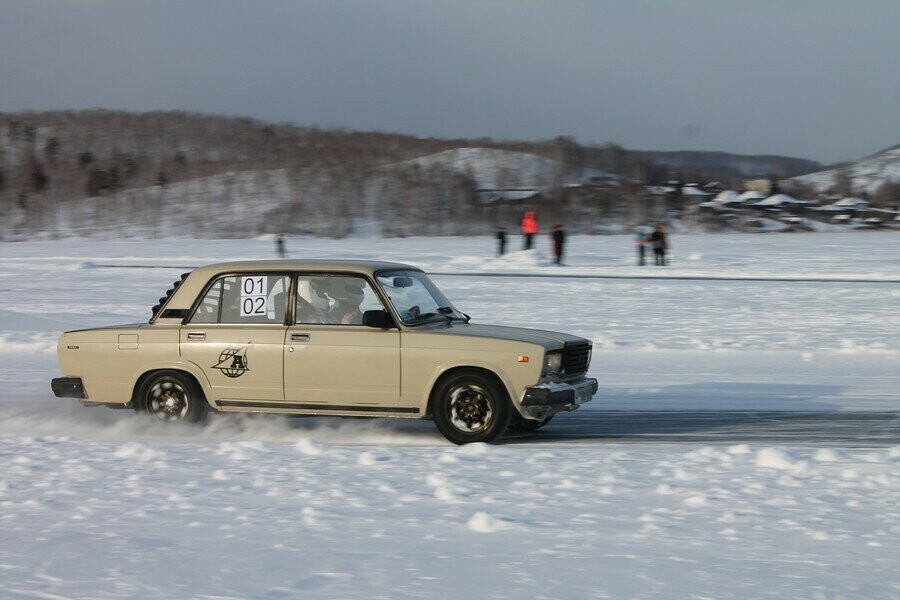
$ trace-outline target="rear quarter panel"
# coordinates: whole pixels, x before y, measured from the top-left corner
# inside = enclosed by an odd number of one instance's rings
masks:
[[[87,396],[87,403],[124,404],[130,402],[134,386],[141,375],[150,370],[172,368],[190,371],[200,382],[202,387],[208,388],[208,383],[185,362],[181,360],[179,353],[179,326],[146,325],[131,327],[87,330],[63,333],[58,342],[58,356],[61,369],[65,375],[82,378]]]

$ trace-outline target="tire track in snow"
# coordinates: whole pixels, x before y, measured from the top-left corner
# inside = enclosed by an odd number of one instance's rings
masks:
[[[751,442],[768,444],[858,447],[882,447],[900,444],[900,411],[805,412],[789,411],[604,411],[590,410],[569,416],[561,415],[540,431],[528,434],[507,435],[502,442],[515,443],[548,441],[613,442],[655,442],[729,444]]]

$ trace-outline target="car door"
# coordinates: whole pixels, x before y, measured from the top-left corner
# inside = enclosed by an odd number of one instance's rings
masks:
[[[211,386],[213,398],[220,407],[264,407],[273,402],[283,403],[283,356],[286,331],[285,319],[289,290],[290,275],[285,274],[245,273],[223,276],[211,282],[201,301],[180,330],[180,347],[182,356],[193,363],[204,372]]]
[[[307,410],[332,410],[346,412],[416,412],[400,404],[400,331],[395,328],[385,330],[362,326],[362,314],[368,310],[384,310],[383,305],[367,279],[361,275],[330,273],[300,273],[295,284],[295,324],[288,328],[284,354],[285,400]]]

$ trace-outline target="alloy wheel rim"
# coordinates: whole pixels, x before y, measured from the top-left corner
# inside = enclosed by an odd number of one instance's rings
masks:
[[[184,387],[176,381],[167,379],[156,382],[150,389],[148,393],[148,411],[158,418],[164,421],[177,421],[183,419],[187,414],[190,403],[190,398]]]
[[[494,410],[488,394],[481,386],[467,384],[455,388],[451,391],[448,406],[449,418],[451,423],[457,430],[467,433],[475,433],[483,431],[491,425],[494,417]]]

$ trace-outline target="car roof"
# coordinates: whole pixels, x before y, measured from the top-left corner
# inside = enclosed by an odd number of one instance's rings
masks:
[[[377,272],[386,271],[408,270],[422,272],[420,268],[406,264],[386,261],[356,260],[256,260],[252,261],[235,261],[211,264],[195,268],[176,288],[165,304],[166,312],[170,309],[178,311],[190,309],[197,297],[212,279],[222,275],[261,272],[271,273],[307,271],[314,272],[347,273],[362,274],[373,278]],[[162,314],[153,317],[152,322],[172,323],[181,321],[183,316],[166,317]]]
[[[407,264],[384,261],[360,260],[255,260],[253,261],[237,261],[218,263],[203,266],[195,269],[194,274],[212,276],[220,273],[254,271],[267,271],[271,272],[292,271],[326,271],[364,273],[370,275],[380,271],[401,270],[407,270],[422,271],[417,267]]]

